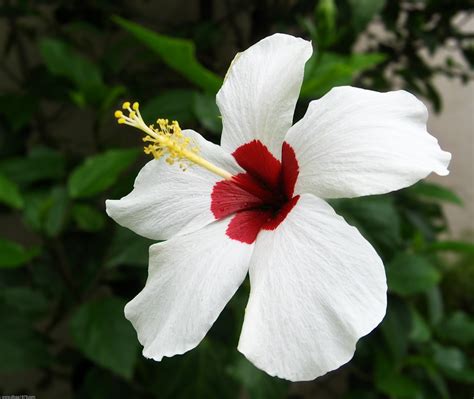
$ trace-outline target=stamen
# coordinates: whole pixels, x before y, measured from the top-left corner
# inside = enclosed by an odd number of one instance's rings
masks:
[[[151,154],[156,160],[165,157],[165,161],[170,165],[177,163],[183,171],[193,164],[196,164],[228,180],[232,180],[232,174],[211,163],[200,156],[199,155],[199,147],[188,137],[183,134],[177,121],[170,121],[167,119],[157,119],[156,124],[146,125],[139,111],[139,102],[134,102],[132,106],[129,102],[123,102],[122,109],[128,111],[128,115],[126,115],[120,110],[115,111],[114,116],[116,117],[119,124],[125,124],[140,129],[146,134],[143,140],[147,144],[144,148],[145,154]]]

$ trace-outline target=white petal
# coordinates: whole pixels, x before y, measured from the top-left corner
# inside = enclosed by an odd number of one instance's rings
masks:
[[[106,200],[106,208],[108,215],[121,225],[128,228],[145,237],[157,240],[165,240],[175,235],[194,231],[215,220],[210,208],[211,199],[210,195],[214,184],[222,178],[197,165],[190,166],[186,171],[182,171],[177,164],[168,165],[163,157],[159,160],[152,160],[145,165],[136,178],[133,191],[126,196],[119,200]],[[219,146],[209,142],[196,132],[185,129],[184,134],[193,139],[200,149],[200,155],[209,161],[233,174],[238,173],[242,171],[231,155],[227,153]]]
[[[280,157],[282,140],[285,134],[292,124],[294,111],[304,74],[304,65],[311,55],[312,51],[311,42],[285,34],[275,34],[260,41],[245,51],[239,54],[234,60],[226,76],[225,82],[217,95],[217,103],[223,118],[222,146],[231,153],[239,146],[255,139],[261,140],[276,157]]]
[[[309,194],[304,194],[280,226],[274,231],[260,231],[250,265],[250,275],[251,291],[239,344],[239,349],[251,362],[271,375],[294,381],[311,380],[343,365],[352,358],[357,340],[371,331],[382,319],[386,310],[386,282],[383,264],[376,252],[354,227],[349,226],[327,203]]]
[[[145,288],[131,301],[125,306],[125,315],[132,323],[137,332],[140,343],[144,346],[143,355],[158,361],[162,358],[184,353],[198,345],[242,282],[246,275],[253,246],[229,239],[225,233],[229,220],[223,220],[211,224],[198,231],[187,235],[174,237],[168,241],[150,246],[150,259],[148,277]]]
[[[383,93],[350,87],[339,87],[332,90],[321,99],[311,102],[305,117],[291,128],[284,140],[294,148],[299,165],[300,173],[295,189],[296,193],[310,192],[322,198],[351,197],[389,192],[409,186],[433,172],[443,176],[448,174],[447,166],[452,155],[441,150],[436,139],[426,131],[427,111],[425,106],[412,95],[404,91],[398,91]]]

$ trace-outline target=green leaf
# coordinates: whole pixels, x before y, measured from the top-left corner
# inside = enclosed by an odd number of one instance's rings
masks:
[[[68,180],[68,190],[72,198],[85,198],[90,197],[102,192],[113,185],[119,177],[121,173],[127,169],[137,158],[139,151],[136,149],[115,149],[88,158],[72,172]]]
[[[25,194],[25,204],[23,216],[26,224],[30,226],[32,230],[37,231],[41,231],[43,227],[45,217],[48,207],[48,199],[49,197],[47,192],[40,190],[42,191],[35,191],[29,192]]]
[[[95,300],[82,304],[72,317],[70,325],[72,337],[77,347],[87,358],[127,379],[131,379],[137,359],[139,347],[135,332],[130,323],[124,318],[123,310],[126,301],[113,297]]]
[[[66,224],[69,208],[69,200],[66,189],[63,187],[54,187],[51,191],[50,195],[46,204],[45,212],[43,216],[43,223],[44,230],[48,236],[53,237],[58,235],[64,228]]]
[[[37,107],[37,102],[36,98],[28,94],[9,93],[4,95],[0,95],[0,114],[2,114],[8,122],[13,131],[18,131],[30,122]]]
[[[437,324],[442,320],[444,312],[444,308],[443,297],[439,286],[434,286],[426,293],[426,297],[428,309],[428,312],[430,319],[431,324]]]
[[[222,84],[222,78],[218,76],[200,64],[195,55],[195,47],[193,42],[188,40],[163,35],[152,31],[128,20],[116,16],[112,19],[119,25],[130,33],[138,40],[157,54],[165,64],[182,75],[190,81],[203,89],[211,93],[216,93]]]
[[[469,254],[474,254],[474,244],[468,242],[456,241],[439,241],[428,245],[426,248],[427,251],[450,251]]]
[[[419,397],[421,393],[421,388],[418,383],[414,380],[407,376],[395,373],[389,375],[385,375],[383,379],[376,381],[376,385],[378,390],[392,397],[401,398],[411,399]]]
[[[369,390],[357,389],[358,388],[354,389],[351,389],[351,391],[345,393],[342,397],[342,399],[378,399],[377,393],[375,393],[371,388],[370,392]]]
[[[227,363],[226,361],[228,348],[221,344],[206,337],[196,348],[182,356],[165,359],[159,364],[157,375],[152,377],[155,384],[154,389],[156,396],[162,399],[187,399],[191,398],[202,399],[239,399],[239,387],[226,371]],[[182,381],[186,381],[185,385]]]
[[[433,346],[433,360],[442,371],[449,377],[456,377],[456,373],[461,373],[468,368],[468,363],[467,359],[465,355],[459,348],[453,347],[445,347],[435,343]]]
[[[78,105],[83,105],[83,100],[80,99],[82,94],[89,100],[94,103],[99,102],[105,94],[106,86],[104,85],[100,70],[96,65],[78,53],[66,43],[56,39],[45,38],[40,41],[40,51],[46,66],[52,74],[65,77],[74,83],[82,93],[72,93],[72,97]]]
[[[357,33],[364,30],[367,25],[374,17],[377,14],[382,10],[385,4],[385,0],[349,0],[352,10],[352,20],[354,27]]]
[[[411,295],[426,291],[433,287],[440,281],[441,275],[431,263],[425,258],[421,256],[403,253],[396,256],[394,260],[387,266],[387,278],[390,291],[394,292],[400,295]]]
[[[394,297],[389,301],[386,315],[381,325],[381,331],[391,355],[395,367],[402,362],[407,353],[409,334],[412,329],[412,322],[410,309],[405,302],[398,298]]]
[[[104,213],[98,211],[94,208],[88,205],[82,204],[74,204],[72,211],[73,217],[76,223],[80,229],[89,232],[95,232],[99,231],[104,227],[106,222],[105,218]]]
[[[336,200],[332,200],[331,204],[339,214],[345,218],[349,224],[356,226],[365,238],[373,244],[384,254],[386,250],[395,251],[401,241],[401,225],[400,216],[395,207],[392,198],[385,196],[370,196],[370,197]]]
[[[372,358],[374,362],[373,366],[374,374],[374,380],[376,381],[381,380],[393,373],[395,369],[395,365],[392,358],[387,346],[380,342],[376,342],[373,346],[373,353]],[[356,353],[360,349],[359,344],[356,349]]]
[[[417,342],[426,342],[430,340],[431,336],[431,331],[429,326],[423,317],[416,309],[417,308],[412,307],[411,310],[412,318],[411,316],[412,322],[412,328],[409,336],[412,341]]]
[[[13,181],[20,185],[27,185],[35,182],[47,180],[55,180],[59,179],[64,175],[65,169],[65,160],[62,154],[52,149],[45,147],[37,147],[32,149],[30,153],[26,157],[10,158],[0,162],[0,172]]]
[[[117,228],[108,251],[106,263],[106,267],[114,267],[122,265],[131,265],[144,266],[148,265],[148,252],[151,245],[156,242],[142,237],[125,228],[117,227]]]
[[[463,369],[459,371],[457,371],[446,373],[451,379],[458,381],[462,383],[471,385],[474,384],[474,368],[468,366]]]
[[[217,106],[215,96],[207,94],[195,93],[193,107],[194,113],[197,118],[202,125],[211,132],[215,134],[220,134],[222,131],[222,122],[219,110]]]
[[[450,397],[448,389],[444,378],[441,374],[438,368],[431,358],[427,356],[421,355],[411,355],[406,357],[405,364],[408,366],[421,367],[426,375],[430,387],[434,387],[435,391],[444,399],[449,399]]]
[[[315,15],[317,36],[317,40],[318,45],[324,48],[328,47],[336,41],[337,35],[336,23],[337,13],[337,8],[334,0],[320,0],[317,5],[315,11]]]
[[[358,74],[375,66],[385,60],[386,56],[380,53],[360,54],[355,54],[348,56],[344,56],[339,54],[326,52],[319,57],[315,55],[306,63],[304,80],[300,94],[302,98],[312,99],[321,97],[329,91],[332,87],[351,84],[353,80]]]
[[[254,399],[271,399],[286,398],[289,384],[285,381],[271,376],[253,366],[249,361],[242,356],[239,356],[235,363],[229,367],[229,373],[244,387],[248,394],[248,397]]]
[[[474,342],[474,319],[467,314],[461,311],[457,311],[444,321],[437,327],[437,332],[440,337],[446,340],[462,345],[466,345]]]
[[[2,327],[0,331],[0,370],[7,372],[13,372],[31,369],[48,365],[51,359],[46,346],[42,338],[33,328],[28,318],[11,307],[5,304],[0,303],[0,318],[2,321]]]
[[[109,116],[110,107],[111,108],[115,106],[119,97],[127,93],[126,87],[119,85],[115,85],[117,86],[107,87],[103,90],[103,94],[101,106],[101,111]]]
[[[75,399],[93,399],[116,398],[128,398],[132,399],[137,397],[133,390],[132,384],[127,384],[127,382],[120,378],[101,368],[96,367],[88,370],[86,375],[82,384],[75,389]]]
[[[15,268],[23,265],[27,263],[38,254],[38,248],[33,248],[27,249],[18,243],[0,238],[0,268]]]
[[[44,233],[50,237],[55,237],[63,231],[69,221],[70,211],[70,200],[68,196],[67,191],[64,186],[54,186],[49,188],[49,191],[41,190],[28,192],[25,196],[25,202],[24,217],[27,224],[35,231]]]
[[[18,186],[12,181],[6,177],[0,174],[0,203],[3,203],[11,207],[19,209],[23,207],[24,203],[23,199],[20,193]]]
[[[348,61],[349,66],[350,65],[354,72],[359,73],[363,71],[374,67],[387,59],[387,56],[383,53],[370,52],[372,53],[356,53],[351,55]]]
[[[45,297],[41,292],[25,287],[5,287],[1,289],[0,297],[3,299],[4,303],[19,311],[31,320],[31,319],[35,319],[45,314],[48,309],[48,303]]]
[[[193,104],[195,91],[190,90],[178,89],[165,91],[148,101],[141,109],[141,113],[145,121],[151,123],[158,118],[166,118],[170,120],[176,120],[181,124],[189,122],[193,117]]]
[[[458,205],[464,205],[460,197],[450,189],[434,183],[430,183],[422,181],[412,186],[405,191],[408,193],[417,196],[429,199],[447,202],[452,203]]]

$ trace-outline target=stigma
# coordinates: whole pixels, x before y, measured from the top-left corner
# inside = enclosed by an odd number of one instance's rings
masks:
[[[164,158],[169,165],[178,164],[180,168],[184,171],[189,167],[195,164],[208,170],[228,180],[232,180],[232,174],[211,163],[199,155],[200,150],[197,144],[183,133],[177,121],[170,121],[167,119],[157,119],[155,124],[146,125],[140,113],[138,102],[124,102],[122,106],[122,110],[117,110],[114,114],[119,124],[125,124],[136,128],[145,133],[143,140],[146,144],[144,147],[145,154],[150,154],[156,159]]]

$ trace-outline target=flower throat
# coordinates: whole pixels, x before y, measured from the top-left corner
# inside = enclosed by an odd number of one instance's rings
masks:
[[[282,161],[278,160],[260,140],[253,140],[238,147],[232,154],[238,164],[245,172],[233,175],[208,161],[199,155],[200,150],[197,144],[183,133],[177,121],[170,122],[166,119],[157,119],[156,124],[146,125],[140,113],[138,103],[125,102],[122,107],[128,115],[119,110],[114,112],[119,124],[125,124],[137,128],[145,133],[143,140],[147,144],[143,151],[157,159],[163,158],[171,166],[177,163],[183,171],[195,164],[223,178],[215,183],[212,189],[210,209],[217,221],[231,216],[226,234],[232,239],[249,244],[253,243],[261,230],[275,230],[297,203],[299,196],[294,196],[294,188],[299,171],[298,163],[293,148],[285,141],[282,145]]]

